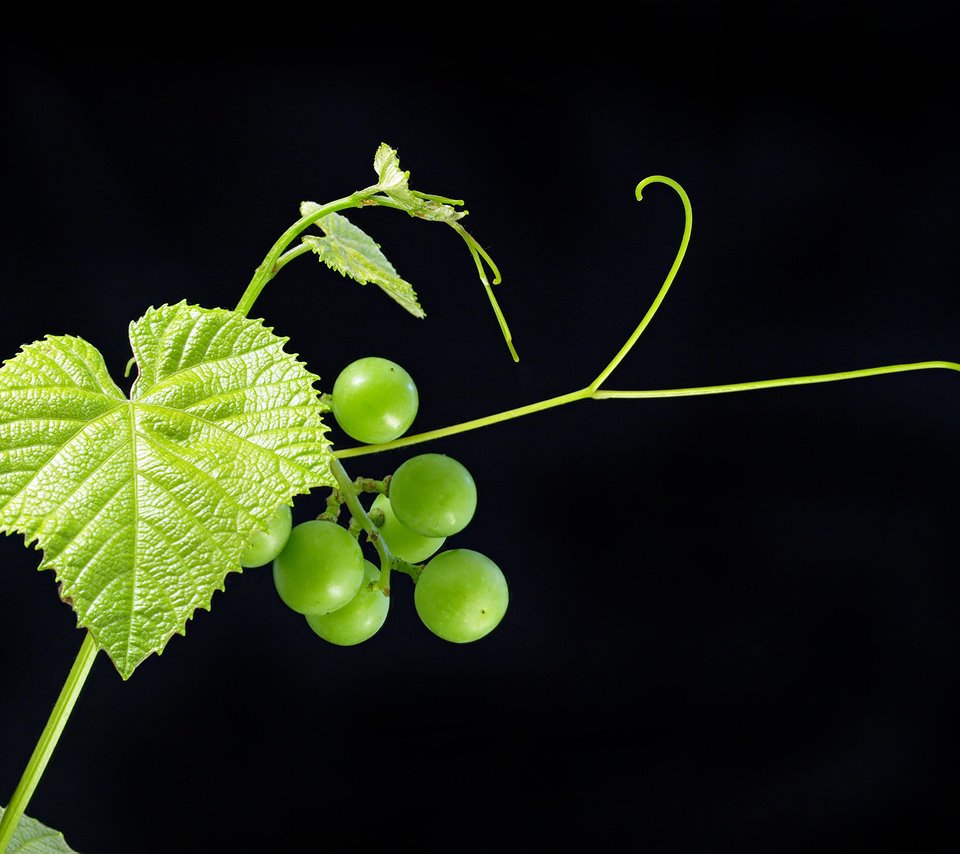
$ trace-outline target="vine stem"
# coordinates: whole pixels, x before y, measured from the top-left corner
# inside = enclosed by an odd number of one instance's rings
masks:
[[[531,414],[588,397],[592,391],[588,388],[587,388],[491,415],[435,430],[403,437],[386,443],[359,446],[334,451],[334,456],[340,459],[358,456],[376,452],[384,451],[445,437]]]
[[[485,427],[581,400],[665,398],[727,393],[848,380],[901,372],[929,369],[960,370],[960,364],[948,361],[934,360],[812,375],[683,388],[643,390],[612,390],[600,388],[626,356],[654,317],[671,287],[688,247],[692,231],[693,215],[689,197],[677,182],[666,176],[652,175],[639,182],[635,191],[636,200],[642,200],[644,189],[654,183],[662,183],[673,189],[681,199],[685,215],[683,234],[674,260],[656,296],[643,318],[618,352],[589,385],[581,389],[534,403],[438,429],[403,437],[386,443],[358,446],[334,451],[335,457],[343,459],[409,446]]]
[[[960,372],[960,363],[938,360],[925,361],[814,375],[799,376],[707,386],[671,389],[624,391],[616,390],[597,390],[590,396],[595,399],[634,398],[663,398],[728,393],[809,384],[823,383],[863,378],[888,374],[931,369],[946,369]]]
[[[391,208],[410,213],[409,207],[399,203],[389,197],[378,193],[379,186],[375,185],[331,202],[300,218],[281,234],[258,267],[234,310],[238,313],[246,316],[267,284],[277,275],[284,266],[297,257],[310,251],[309,247],[301,245],[287,251],[291,243],[304,231],[323,217],[341,210],[369,205]],[[515,362],[519,360],[510,329],[493,291],[484,269],[485,262],[493,275],[493,285],[500,284],[501,277],[500,271],[490,256],[459,222],[453,221],[449,223],[465,242],[475,263],[477,271],[511,356]],[[462,206],[462,201],[420,193],[414,193],[419,197]],[[127,364],[127,374],[134,361]]]
[[[574,392],[435,430],[403,437],[387,443],[358,446],[334,451],[335,456],[342,459],[381,452],[446,437],[484,427],[580,400],[641,399],[685,397],[746,391],[848,380],[895,373],[931,369],[945,369],[960,372],[960,364],[947,361],[935,360],[815,375],[799,376],[707,386],[666,389],[636,390],[619,390],[597,389],[589,386]]]
[[[92,667],[99,648],[88,631],[79,652],[21,779],[8,806],[0,819],[0,853],[5,851],[55,748]]]
[[[362,191],[331,202],[300,218],[294,223],[278,238],[256,270],[235,309],[240,314],[247,315],[263,289],[269,282],[291,258],[284,258],[281,262],[281,257],[291,242],[316,221],[329,214],[348,208],[359,207],[370,193]]]
[[[408,436],[386,443],[354,447],[335,452],[336,457],[345,458],[402,447],[483,427],[595,396],[601,384],[615,369],[627,354],[648,325],[665,298],[686,253],[692,230],[692,207],[685,191],[674,179],[660,175],[652,175],[639,182],[635,190],[636,200],[642,200],[642,190],[652,183],[662,183],[673,189],[679,196],[683,205],[685,217],[683,235],[673,263],[658,293],[646,314],[617,354],[588,386],[582,389],[524,406],[432,431]]]

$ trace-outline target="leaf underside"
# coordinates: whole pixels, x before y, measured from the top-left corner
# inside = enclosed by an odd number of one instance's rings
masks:
[[[25,815],[21,815],[7,849],[10,854],[78,854],[66,842],[63,834],[47,827],[40,822]],[[4,808],[0,806],[0,817],[4,812]]]
[[[223,309],[206,309],[184,303],[152,309],[130,326],[130,338],[139,373],[128,399],[111,379],[99,351],[79,337],[51,336],[26,346],[0,369],[0,532],[18,533],[44,553],[39,569],[54,569],[61,595],[126,680],[148,655],[161,652],[172,635],[182,633],[197,607],[209,610],[214,591],[223,590],[227,574],[242,571],[238,559],[250,536],[295,495],[335,482],[329,469],[332,456],[315,376],[283,348],[287,342],[257,321]]]

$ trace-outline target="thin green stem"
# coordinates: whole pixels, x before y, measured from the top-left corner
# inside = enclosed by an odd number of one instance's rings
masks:
[[[800,385],[833,382],[903,372],[930,369],[943,369],[960,371],[960,364],[946,361],[926,361],[823,374],[801,376],[698,387],[668,389],[623,391],[602,389],[594,391],[591,395],[592,399],[637,398],[663,398],[728,393]]]
[[[21,779],[7,808],[0,819],[0,852],[6,851],[18,823],[46,767],[86,680],[98,651],[96,643],[88,631],[75,661]]]
[[[395,449],[457,434],[548,409],[590,396],[591,389],[583,389],[538,402],[436,430],[403,437],[386,443],[358,446],[333,452],[336,457],[342,459]]]
[[[369,196],[368,192],[361,191],[331,202],[300,218],[287,229],[274,244],[258,267],[235,309],[240,314],[247,315],[265,286],[293,256],[281,262],[281,257],[287,248],[301,233],[318,220],[331,213],[348,208],[359,207]]]
[[[932,369],[946,369],[960,372],[960,363],[938,360],[902,364],[823,374],[685,388],[644,390],[610,390],[587,387],[570,393],[443,428],[403,437],[388,443],[352,447],[334,451],[336,458],[355,457],[413,445],[454,435],[585,399],[667,398],[725,393],[848,380],[902,372]]]
[[[662,303],[670,287],[683,260],[691,237],[693,216],[691,204],[685,190],[675,181],[668,177],[656,175],[645,178],[637,185],[635,193],[637,201],[642,200],[642,190],[651,183],[663,183],[674,189],[680,197],[684,208],[685,216],[684,230],[680,245],[674,261],[655,299],[633,333],[620,350],[588,387],[592,390],[598,389],[625,357],[650,322]]]
[[[389,595],[390,587],[390,574],[393,558],[387,545],[380,536],[379,529],[360,503],[355,485],[338,459],[334,458],[330,465],[330,469],[337,481],[339,490],[345,501],[353,519],[358,522],[376,549],[380,558],[381,567],[380,586],[385,595]]]
[[[278,272],[288,263],[301,255],[306,254],[312,251],[310,246],[305,243],[300,243],[295,247],[283,253],[277,260],[274,266],[275,272]]]
[[[413,195],[426,200],[433,201],[455,207],[461,207],[465,204],[464,200],[446,197],[435,194],[430,194],[418,191],[410,191]]]

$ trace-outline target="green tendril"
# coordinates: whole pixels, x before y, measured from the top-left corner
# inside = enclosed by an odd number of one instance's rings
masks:
[[[467,244],[477,269],[479,277],[483,285],[511,356],[514,362],[519,362],[519,357],[513,343],[512,335],[504,315],[496,299],[484,268],[484,262],[487,264],[493,276],[492,285],[500,284],[502,280],[498,267],[489,255],[477,241],[457,222],[451,223],[451,225]]]
[[[661,175],[652,175],[639,182],[635,191],[637,202],[643,199],[643,190],[653,183],[663,183],[672,188],[680,197],[685,215],[683,234],[675,258],[659,291],[637,327],[614,357],[589,385],[578,390],[530,404],[434,430],[402,437],[391,442],[340,449],[334,452],[337,458],[349,458],[414,445],[497,424],[581,400],[636,399],[667,398],[727,393],[848,380],[917,370],[942,369],[960,372],[960,364],[951,361],[935,360],[821,374],[686,388],[642,390],[612,390],[600,388],[624,359],[652,320],[674,281],[690,242],[693,219],[692,208],[688,195],[675,180]],[[472,248],[482,251],[464,231],[464,238]],[[475,259],[483,277],[482,264],[475,253]]]

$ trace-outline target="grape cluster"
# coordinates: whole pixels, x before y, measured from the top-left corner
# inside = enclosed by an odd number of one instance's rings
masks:
[[[505,576],[497,564],[483,553],[467,548],[444,548],[448,538],[466,529],[477,508],[477,488],[471,472],[459,461],[441,453],[422,453],[407,459],[382,481],[360,478],[352,484],[358,493],[375,495],[359,520],[352,514],[346,526],[338,520],[343,498],[338,489],[330,496],[326,513],[295,525],[290,505],[281,506],[264,529],[255,533],[240,557],[243,568],[272,564],[274,585],[281,600],[293,611],[302,615],[318,637],[339,646],[353,646],[371,638],[385,624],[391,602],[390,585],[382,583],[383,556],[389,556],[389,570],[407,574],[414,582],[414,607],[422,623],[436,636],[456,644],[475,641],[490,633],[503,620],[510,595]],[[331,409],[340,428],[354,439],[371,445],[400,438],[412,424],[419,407],[418,389],[406,369],[383,357],[369,356],[350,363],[337,377],[330,397]],[[375,546],[378,539],[384,548],[373,562],[364,552],[363,544]]]

